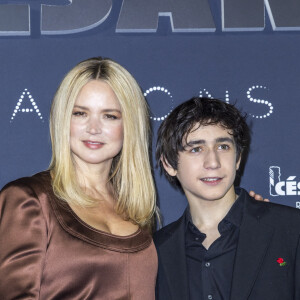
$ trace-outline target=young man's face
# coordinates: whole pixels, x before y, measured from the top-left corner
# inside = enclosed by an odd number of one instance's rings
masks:
[[[236,161],[236,147],[233,138],[227,130],[220,126],[216,125],[209,125],[207,126],[201,126],[187,136],[187,142],[186,151],[179,152],[178,165],[178,169],[175,170],[169,166],[165,166],[167,172],[172,176],[177,176],[186,195],[189,201],[197,201],[201,200],[208,201],[226,199],[230,201],[235,199],[235,194],[233,185],[240,160]],[[197,128],[197,124],[194,128]]]

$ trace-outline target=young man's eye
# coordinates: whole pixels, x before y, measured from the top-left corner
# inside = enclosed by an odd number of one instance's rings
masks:
[[[190,152],[192,153],[196,153],[201,152],[201,148],[199,147],[195,147],[191,149]]]
[[[226,144],[222,144],[218,146],[219,150],[226,150],[230,149],[230,146]]]

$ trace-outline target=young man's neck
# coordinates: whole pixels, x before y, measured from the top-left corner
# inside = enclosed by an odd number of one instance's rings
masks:
[[[226,195],[220,199],[214,200],[210,200],[196,199],[193,197],[188,197],[188,200],[190,209],[190,213],[194,224],[200,231],[205,232],[205,229],[213,229],[213,228],[217,229],[220,222],[226,215],[232,206],[238,196],[235,193],[234,186],[226,193]],[[204,231],[200,230],[203,229]]]
[[[206,237],[202,244],[207,250],[214,241],[220,237],[220,233],[218,230],[218,225],[221,221],[226,215],[232,206],[238,196],[235,193],[234,187],[232,187],[225,196],[220,199],[216,200],[210,200],[196,199],[192,197],[188,197],[188,200],[190,208],[190,212],[192,219],[193,223],[202,233],[206,234]]]

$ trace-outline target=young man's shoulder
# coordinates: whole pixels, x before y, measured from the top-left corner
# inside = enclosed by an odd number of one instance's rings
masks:
[[[289,206],[270,202],[257,201],[250,197],[248,199],[249,202],[248,206],[248,210],[257,214],[255,217],[260,221],[279,228],[293,228],[300,232],[300,210]],[[250,209],[255,207],[255,210]]]
[[[156,245],[159,245],[163,243],[167,240],[172,237],[173,234],[178,232],[184,225],[184,215],[177,220],[163,227],[154,233],[153,239]]]
[[[300,210],[289,206],[280,204],[272,203],[265,203],[265,202],[261,204],[265,206],[266,206],[268,211],[267,217],[269,215],[272,219],[277,221],[272,224],[279,226],[283,225],[282,221],[284,221],[284,224],[292,225],[293,223],[293,226],[298,225],[298,229],[300,230]]]

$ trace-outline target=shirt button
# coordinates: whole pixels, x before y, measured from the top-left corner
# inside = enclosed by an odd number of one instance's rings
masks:
[[[208,295],[208,299],[211,300],[213,299],[212,295]]]
[[[206,267],[210,267],[210,262],[206,262],[205,265]],[[211,299],[213,298],[208,298]],[[211,296],[210,294],[209,296]]]
[[[197,237],[194,239],[197,241],[200,239]]]

